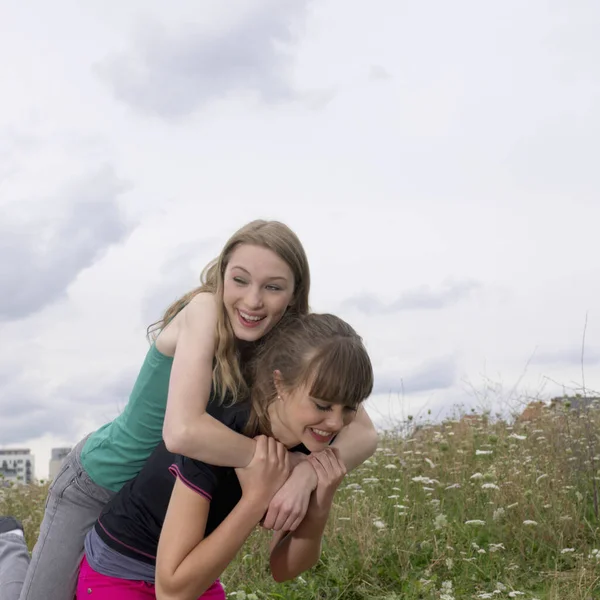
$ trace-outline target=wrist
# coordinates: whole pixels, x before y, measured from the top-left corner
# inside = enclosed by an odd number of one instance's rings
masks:
[[[238,503],[238,507],[254,521],[258,524],[268,510],[269,502],[262,494],[258,493],[253,494],[251,493],[244,493]]]
[[[306,487],[312,491],[316,489],[318,482],[318,478],[315,470],[309,460],[305,460],[296,465],[293,472],[296,477],[301,477],[304,479]]]
[[[321,521],[322,520],[327,520],[333,504],[333,494],[318,498],[316,493],[312,493],[307,514],[310,518]]]
[[[247,467],[253,459],[255,454],[257,444],[255,439],[248,439],[251,443],[250,447],[249,445],[248,460],[246,464],[245,464],[243,468]]]

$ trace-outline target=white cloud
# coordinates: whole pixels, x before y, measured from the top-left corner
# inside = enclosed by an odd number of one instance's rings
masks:
[[[32,4],[7,3],[0,26],[0,52],[11,59],[0,63],[0,79],[10,82],[0,98],[0,196],[4,290],[0,354],[0,413],[13,415],[0,440],[27,443],[38,453],[38,473],[46,470],[49,444],[71,442],[117,413],[146,351],[145,329],[172,298],[195,284],[201,270],[235,229],[255,217],[277,218],[290,224],[305,244],[313,272],[312,307],[346,317],[365,338],[378,375],[378,392],[369,403],[370,410],[400,415],[447,411],[455,404],[519,399],[515,388],[552,395],[563,384],[576,388],[583,378],[576,356],[588,311],[586,386],[599,390],[600,380],[593,369],[600,332],[595,240],[600,208],[595,198],[600,181],[593,157],[600,155],[600,75],[597,2],[585,1],[566,8],[533,2],[439,4],[435,16],[418,2],[402,7],[390,0],[374,6],[332,0],[316,3],[260,3],[241,6],[207,1],[199,14],[196,1],[184,0],[174,8],[156,0],[111,7],[96,0],[74,7],[61,0],[49,5],[38,0]],[[500,381],[503,392],[490,393],[489,381]],[[93,387],[98,394],[77,394]],[[96,212],[84,200],[93,197]],[[96,74],[103,64],[105,80]]]

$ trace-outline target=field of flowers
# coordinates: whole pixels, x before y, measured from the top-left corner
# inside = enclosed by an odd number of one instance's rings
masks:
[[[600,416],[596,408],[578,412],[566,407],[538,410],[531,421],[508,423],[474,415],[422,428],[410,438],[391,434],[384,437],[374,458],[347,477],[337,497],[319,565],[294,581],[278,585],[268,577],[267,532],[257,530],[223,578],[229,598],[252,600],[263,598],[305,599],[388,600],[437,600],[522,598],[532,600],[587,600],[600,597],[600,534],[598,512],[600,473]],[[29,543],[33,541],[43,510],[44,486],[9,490],[0,501],[0,514],[12,513],[24,520]]]

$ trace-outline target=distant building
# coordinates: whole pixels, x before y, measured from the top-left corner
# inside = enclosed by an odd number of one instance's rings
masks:
[[[71,450],[68,446],[63,448],[53,448],[51,451],[51,458],[49,464],[49,480],[51,481],[55,479],[64,461],[64,460]]]
[[[10,482],[28,484],[33,483],[34,479],[35,463],[35,458],[31,453],[29,449],[0,449],[0,486],[4,482]]]

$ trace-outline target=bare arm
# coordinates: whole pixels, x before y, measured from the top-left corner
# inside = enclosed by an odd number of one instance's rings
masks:
[[[210,503],[206,498],[190,488],[178,478],[171,497],[159,541],[156,568],[156,595],[158,600],[195,600],[203,594],[233,559],[263,515],[272,496],[289,475],[289,456],[285,447],[273,439],[262,436],[258,440],[255,455],[247,468],[238,470],[238,476],[243,491],[241,499],[230,513],[210,535],[204,538]]]
[[[295,531],[291,532],[278,531],[272,540],[270,561],[271,571],[275,580],[280,582],[292,579],[315,565],[320,557],[322,537],[327,522],[335,493],[339,485],[345,476],[346,470],[336,450],[330,448],[321,452],[311,455],[310,460],[317,474],[318,481],[317,488],[311,497],[309,508],[303,521]]]
[[[183,313],[172,366],[163,431],[163,438],[169,451],[217,466],[243,467],[249,463],[254,453],[255,445],[254,441],[233,431],[205,412],[210,396],[212,380],[212,365],[215,348],[215,333],[217,318],[216,300],[212,294],[200,293],[188,304]]]
[[[305,517],[309,504],[310,497],[317,484],[317,480],[314,470],[309,461],[304,461],[294,468],[288,480],[275,496],[270,505],[263,526],[268,529],[291,531],[296,530]],[[337,451],[347,471],[351,471],[362,463],[374,453],[378,442],[377,433],[369,417],[361,405],[355,419],[339,433],[332,445]]]
[[[236,555],[262,516],[261,507],[242,499],[224,521],[205,539],[204,534],[210,505],[208,500],[189,488],[178,479],[175,485],[162,531],[158,548],[156,572],[156,596],[158,600],[196,600],[210,587]]]
[[[371,420],[363,406],[361,405],[358,410],[355,419],[347,426],[343,428],[331,445],[339,451],[339,455],[347,470],[350,471],[354,469],[374,454],[378,443],[378,435]]]

